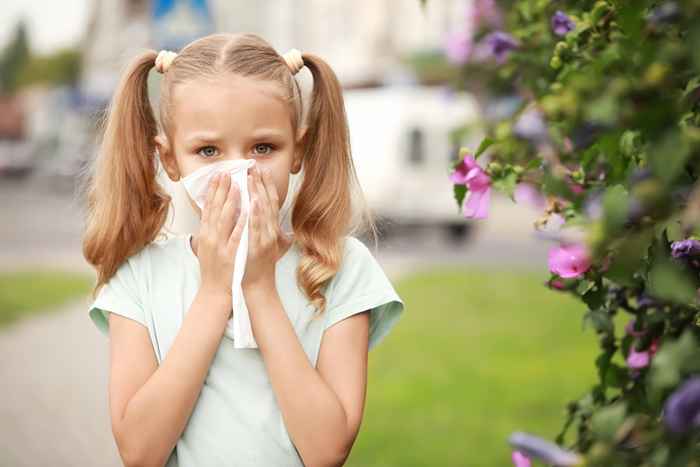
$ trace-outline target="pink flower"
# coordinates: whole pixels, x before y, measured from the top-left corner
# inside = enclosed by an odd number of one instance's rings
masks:
[[[551,287],[555,289],[562,290],[566,287],[565,286],[564,282],[558,279],[554,279],[556,280],[553,280],[549,283]]]
[[[482,219],[487,217],[490,203],[491,180],[488,174],[480,167],[472,156],[466,155],[449,177],[453,183],[466,185],[468,190],[468,198],[464,201],[463,210],[463,214],[465,218],[473,218]]]
[[[522,182],[516,185],[514,192],[514,198],[518,204],[528,204],[537,209],[541,209],[545,207],[546,201],[545,197],[539,192],[533,184]]]
[[[568,185],[572,192],[577,195],[583,193],[585,190],[583,186],[574,182],[568,182]]]
[[[648,349],[644,351],[637,351],[634,345],[631,346],[626,362],[629,368],[636,370],[647,367],[655,354],[658,350],[658,338],[652,341]]]
[[[495,1],[496,0],[477,0],[471,3],[472,7],[468,10],[467,15],[468,20],[472,21],[474,25],[482,25],[494,27],[500,27],[502,24],[502,15]]]
[[[512,456],[512,460],[515,467],[531,467],[531,463],[530,459],[519,451],[513,451]]]
[[[628,356],[626,361],[628,366],[633,369],[637,369],[644,368],[648,366],[650,361],[650,353],[647,351],[637,351],[633,348],[631,348]]]
[[[550,271],[564,278],[572,278],[579,277],[589,269],[591,264],[591,260],[586,247],[581,244],[564,244],[550,249],[548,258]]]
[[[460,31],[451,33],[447,37],[444,48],[448,61],[454,64],[459,65],[466,63],[469,60],[473,46],[472,35],[470,31]]]

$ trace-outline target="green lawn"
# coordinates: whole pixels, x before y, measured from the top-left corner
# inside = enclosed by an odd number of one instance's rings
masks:
[[[0,326],[5,326],[17,320],[41,310],[53,310],[62,303],[88,295],[93,285],[93,280],[90,276],[62,271],[42,270],[23,270],[10,272],[0,272]]]
[[[565,402],[580,397],[595,381],[596,336],[591,328],[581,329],[584,305],[569,295],[549,290],[542,284],[547,277],[544,273],[489,270],[485,271],[453,268],[426,271],[397,282],[395,287],[407,306],[403,318],[381,344],[370,353],[368,392],[365,413],[360,432],[347,464],[351,466],[512,466],[507,438],[513,431],[526,431],[553,440],[563,424]]]

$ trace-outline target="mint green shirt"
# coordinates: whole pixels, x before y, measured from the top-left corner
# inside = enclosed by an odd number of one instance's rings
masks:
[[[292,442],[283,420],[261,353],[257,348],[236,349],[228,336],[224,335],[217,350],[190,418],[167,463],[167,467],[254,466],[303,466],[301,458]],[[126,260],[99,293],[89,309],[89,316],[99,330],[108,336],[108,313],[113,312],[131,319],[147,328],[158,363],[163,361],[199,289],[201,280],[199,262],[190,245],[191,234],[184,234],[153,242]],[[295,272],[300,259],[300,251],[295,243],[276,264],[276,286],[286,313],[310,362],[316,367],[323,330],[356,313],[370,310],[369,351],[382,341],[403,314],[404,304],[381,267],[367,247],[355,237],[347,236],[341,266],[326,290],[327,307],[319,319],[311,320],[314,309],[297,283]]]

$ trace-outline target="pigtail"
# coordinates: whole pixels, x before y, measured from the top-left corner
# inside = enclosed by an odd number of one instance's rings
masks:
[[[86,224],[82,242],[83,257],[98,271],[97,283],[93,291],[93,299],[101,286],[109,280],[124,261],[155,239],[165,222],[171,198],[156,181],[157,163],[154,138],[157,133],[157,126],[148,96],[147,84],[149,71],[154,65],[157,53],[149,49],[134,59],[125,69],[109,106],[102,139],[97,158],[92,161],[91,178],[86,182],[87,200]]]
[[[340,267],[343,250],[342,240],[345,235],[352,234],[359,224],[354,217],[354,202],[360,201],[362,218],[367,221],[376,239],[376,230],[371,214],[364,201],[352,159],[348,126],[341,86],[331,67],[322,58],[306,52],[303,56],[304,64],[313,76],[313,88],[307,118],[307,130],[302,144],[303,152],[303,181],[295,201],[292,217],[292,225],[303,255],[297,273],[297,279],[304,288],[312,303],[321,311],[325,308],[326,300],[320,289],[330,281]]]

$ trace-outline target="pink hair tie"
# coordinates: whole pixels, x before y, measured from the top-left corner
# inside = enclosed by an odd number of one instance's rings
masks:
[[[157,71],[161,73],[165,73],[177,55],[177,53],[171,51],[165,50],[161,50],[158,54],[155,60],[155,67]]]
[[[304,63],[301,52],[296,49],[290,49],[289,51],[282,55],[290,70],[292,74],[296,74],[304,65]]]

